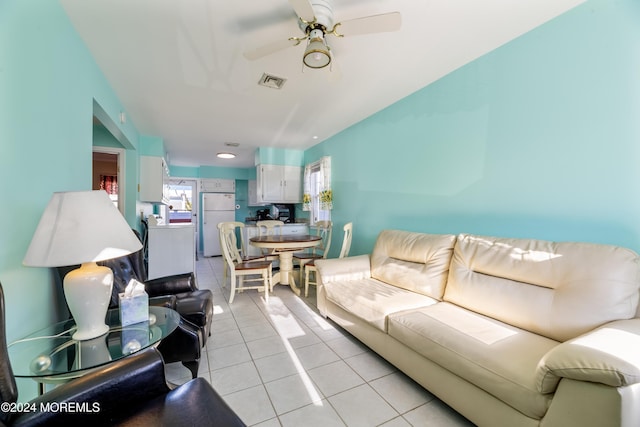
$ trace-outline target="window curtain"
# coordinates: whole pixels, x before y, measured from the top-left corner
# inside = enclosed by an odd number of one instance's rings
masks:
[[[321,185],[319,191],[320,210],[331,210],[333,206],[332,203],[333,198],[331,184],[331,157],[323,157],[320,161],[320,179]]]
[[[307,164],[304,169],[303,186],[303,211],[312,211],[311,202],[311,173],[313,168],[312,164]]]
[[[311,176],[316,170],[319,175],[319,181],[320,185],[318,191],[319,210],[331,210],[333,206],[332,204],[333,198],[331,183],[331,157],[322,157],[319,162],[311,164],[306,164],[304,172],[304,176],[303,207],[303,211],[312,211],[312,191]]]
[[[105,190],[108,194],[113,195],[118,195],[118,189],[117,176],[105,175],[100,175],[100,189]]]

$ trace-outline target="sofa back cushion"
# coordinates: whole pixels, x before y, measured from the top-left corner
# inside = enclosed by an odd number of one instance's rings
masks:
[[[443,235],[427,234],[395,230],[383,230],[378,237],[371,258],[371,276],[376,279],[401,288],[422,294],[441,301],[443,295],[456,237],[455,235]]]
[[[563,243],[526,239],[513,239],[477,236],[462,234],[457,239],[449,274],[444,300],[526,330],[560,341],[566,341],[609,321],[634,317],[638,303],[640,282],[639,277],[639,259],[636,253],[626,248],[590,243]]]

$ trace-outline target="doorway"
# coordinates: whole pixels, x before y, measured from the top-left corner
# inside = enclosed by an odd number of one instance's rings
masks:
[[[122,150],[116,148],[94,147],[92,161],[92,190],[105,190],[116,207],[124,214],[124,206],[123,187],[124,179],[122,175]]]
[[[197,181],[194,179],[173,178],[169,180],[169,205],[166,206],[166,215],[163,215],[168,224],[185,224],[189,223],[193,224],[194,228],[196,247],[198,247],[199,225],[197,219],[197,206],[198,202],[197,191]]]

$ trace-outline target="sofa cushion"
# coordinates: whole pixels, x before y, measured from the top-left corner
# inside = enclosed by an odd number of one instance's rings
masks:
[[[637,254],[629,249],[614,246],[586,243],[559,243],[527,239],[513,239],[464,235],[458,236],[451,264],[444,300],[453,303],[512,325],[560,341],[566,341],[610,321],[634,317],[638,303],[640,281]]]
[[[383,230],[378,237],[371,258],[371,277],[390,284],[440,300],[443,295],[456,236],[452,235],[440,235],[419,233],[395,230]]]
[[[389,335],[420,354],[506,403],[526,415],[539,420],[547,411],[552,395],[540,393],[538,389],[542,366],[538,364],[547,352],[559,344],[558,342],[514,327],[445,302],[442,302],[425,308],[389,315]],[[553,388],[558,383],[555,377]]]
[[[432,298],[389,285],[374,279],[369,278],[356,281],[333,281],[324,284],[324,291],[327,299],[347,311],[359,317],[382,331],[387,333],[387,317],[390,313],[427,306],[438,302]]]

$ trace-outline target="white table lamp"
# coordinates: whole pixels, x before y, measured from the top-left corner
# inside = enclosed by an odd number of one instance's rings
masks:
[[[68,273],[64,279],[64,294],[71,313],[78,327],[72,339],[87,340],[102,335],[108,331],[105,319],[111,296],[113,281],[113,273],[108,267],[98,266],[96,262],[123,256],[140,250],[142,245],[122,215],[114,205],[104,190],[64,192],[54,193],[41,218],[23,262],[26,266],[45,267],[58,267],[81,264],[81,267]]]

